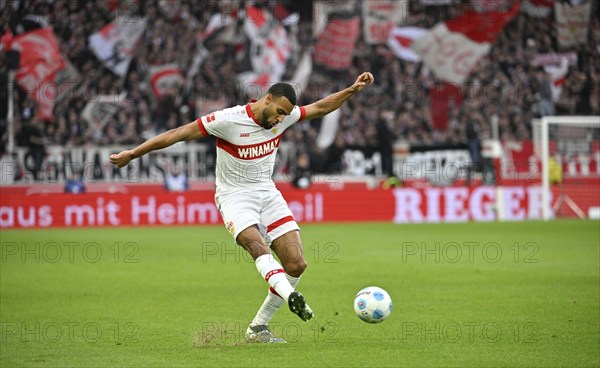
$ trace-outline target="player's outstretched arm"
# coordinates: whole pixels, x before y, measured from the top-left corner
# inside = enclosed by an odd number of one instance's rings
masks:
[[[126,165],[132,160],[153,151],[168,147],[180,141],[191,140],[200,138],[204,136],[197,123],[195,121],[179,127],[165,132],[148,140],[132,150],[125,150],[117,154],[111,154],[110,159],[111,163],[119,167],[120,168]]]
[[[304,107],[306,111],[305,119],[310,120],[315,118],[319,118],[339,108],[344,102],[355,94],[361,91],[368,85],[372,84],[374,81],[373,75],[369,72],[364,72],[358,77],[353,85],[341,91],[332,94],[322,99]]]

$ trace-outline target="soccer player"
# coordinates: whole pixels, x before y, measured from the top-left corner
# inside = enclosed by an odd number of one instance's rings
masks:
[[[296,92],[290,84],[280,83],[272,85],[264,96],[245,105],[240,105],[211,113],[187,124],[163,133],[148,140],[132,150],[126,150],[110,156],[110,162],[121,168],[132,160],[153,151],[170,146],[180,141],[193,140],[210,135],[216,136],[217,149],[215,202],[222,216],[226,227],[236,242],[252,256],[258,271],[270,286],[267,297],[246,332],[246,340],[254,342],[286,342],[282,339],[274,337],[268,328],[268,323],[285,300],[290,310],[306,322],[313,317],[313,312],[307,304],[303,295],[294,290],[307,265],[303,252],[298,226],[282,195],[276,188],[272,180],[276,153],[283,131],[295,123],[304,119],[312,120],[323,116],[337,109],[348,99],[374,82],[373,74],[366,72],[361,74],[351,86],[306,106],[296,106]],[[281,264],[272,256],[271,249],[275,252]]]

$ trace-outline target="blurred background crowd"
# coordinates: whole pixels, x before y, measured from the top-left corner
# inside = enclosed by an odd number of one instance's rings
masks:
[[[342,153],[348,147],[391,151],[393,142],[401,140],[420,145],[465,143],[471,139],[484,139],[492,136],[490,118],[496,114],[501,140],[522,140],[531,138],[531,119],[543,115],[600,115],[600,83],[598,2],[594,1],[590,26],[590,43],[566,49],[558,47],[553,16],[542,19],[520,12],[508,25],[493,45],[490,54],[481,60],[467,82],[460,86],[464,100],[460,107],[449,109],[447,128],[440,130],[434,127],[430,110],[430,88],[441,82],[420,63],[412,63],[397,58],[386,44],[368,45],[360,35],[356,43],[351,68],[334,72],[315,64],[307,87],[299,99],[299,105],[310,103],[351,84],[363,70],[373,73],[376,83],[358,98],[351,99],[343,108],[338,130],[332,144],[325,149],[316,145],[321,122],[303,122],[291,128],[283,137],[284,141],[292,142],[313,171],[337,171],[342,169]],[[106,68],[89,47],[89,37],[114,20],[115,0],[89,2],[67,1],[20,1],[3,9],[3,15],[15,35],[41,25],[25,18],[30,14],[44,14],[55,33],[61,49],[79,73],[84,93],[73,93],[55,105],[53,120],[41,121],[36,118],[36,102],[21,88],[15,95],[15,135],[19,146],[123,144],[133,146],[159,133],[195,120],[199,113],[199,101],[219,101],[223,107],[246,103],[249,98],[236,84],[236,75],[248,65],[239,55],[244,41],[242,16],[246,1],[186,1],[142,0],[133,5],[135,14],[148,20],[126,75],[122,78]],[[292,51],[283,80],[290,79],[304,51],[311,51],[315,41],[313,36],[312,1],[283,1],[252,1],[253,5],[275,11],[276,6],[287,14],[297,12],[299,21],[284,25],[293,38]],[[179,87],[170,88],[159,98],[154,96],[147,81],[151,66],[175,63],[184,73],[191,69],[199,47],[204,47],[208,53],[194,76]],[[576,52],[578,61],[568,69],[559,101],[552,101],[548,74],[529,62],[537,53]],[[119,95],[123,90],[127,93],[128,108],[119,110],[106,124],[89,123],[81,114],[91,96]],[[438,22],[455,17],[471,5],[466,0],[445,6],[427,8],[410,5],[406,24],[430,29]],[[226,43],[206,37],[211,15],[227,12],[234,16],[233,42]],[[6,120],[1,120],[2,147],[6,145]],[[2,84],[6,83],[6,64],[1,62]]]

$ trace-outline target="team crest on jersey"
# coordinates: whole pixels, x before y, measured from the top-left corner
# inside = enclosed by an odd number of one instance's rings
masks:
[[[234,225],[232,221],[228,221],[230,222],[227,222],[226,227],[229,232],[233,235],[235,231],[235,229]]]
[[[276,128],[275,128],[271,130],[273,134],[277,134],[278,129]]]

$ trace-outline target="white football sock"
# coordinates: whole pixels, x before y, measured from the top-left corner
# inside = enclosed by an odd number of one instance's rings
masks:
[[[270,321],[279,308],[280,308],[284,301],[274,290],[273,288],[269,288],[268,294],[253,320],[250,325],[252,326],[263,325],[267,325]],[[286,277],[292,287],[295,288],[300,280],[300,277],[296,278],[291,276],[286,273]]]
[[[281,297],[286,301],[288,300],[289,296],[294,290],[287,278],[285,272],[279,262],[277,262],[271,254],[266,254],[258,257],[255,261],[256,267],[261,275],[277,293]]]

